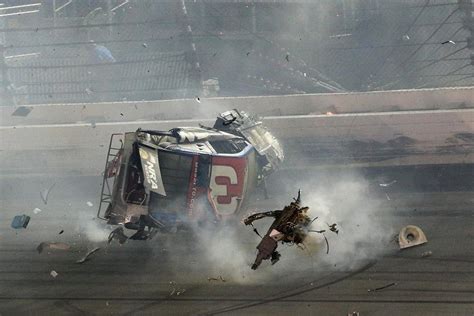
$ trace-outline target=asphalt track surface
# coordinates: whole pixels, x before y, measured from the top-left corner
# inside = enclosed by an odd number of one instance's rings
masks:
[[[101,315],[105,314],[122,315],[241,315],[343,315],[356,310],[362,315],[474,315],[474,189],[472,164],[407,167],[325,170],[285,170],[275,174],[268,183],[270,199],[257,201],[254,206],[259,209],[273,209],[281,207],[300,186],[303,190],[303,203],[311,203],[317,194],[317,201],[330,201],[341,229],[339,235],[328,235],[330,247],[328,255],[324,244],[309,254],[299,249],[281,247],[282,259],[274,267],[265,261],[257,271],[250,270],[259,238],[248,228],[236,222],[231,235],[239,251],[228,245],[227,232],[208,229],[179,232],[175,235],[160,235],[148,242],[129,241],[123,247],[116,244],[107,245],[104,238],[109,230],[94,219],[101,182],[101,176],[81,173],[70,163],[68,172],[49,174],[40,169],[34,174],[21,172],[21,160],[8,162],[8,172],[1,175],[0,254],[0,314],[5,315]],[[406,224],[416,224],[424,230],[429,240],[425,245],[400,251],[392,237]],[[70,251],[45,251],[39,255],[35,248],[43,241],[67,242],[71,245]],[[10,229],[11,219],[18,214],[28,214],[32,218],[27,230]],[[55,151],[33,149],[27,153],[45,160],[54,160]],[[345,253],[340,241],[350,241],[352,233],[355,238],[366,237]],[[96,246],[102,247],[90,260],[82,264],[76,263],[86,252]],[[40,198],[40,191],[53,186],[46,205]],[[360,226],[358,220],[369,206],[373,211]],[[316,214],[325,205],[309,205]],[[395,179],[397,183],[385,188],[379,186]],[[338,213],[338,209],[349,208],[352,213]],[[59,274],[55,279],[49,274],[53,270]],[[429,257],[421,256],[428,251],[433,252]],[[40,208],[41,212],[34,214],[33,208]],[[372,247],[382,247],[372,253]],[[199,235],[208,235],[203,241]],[[91,161],[92,165],[104,163]],[[376,222],[381,227],[372,227]]]

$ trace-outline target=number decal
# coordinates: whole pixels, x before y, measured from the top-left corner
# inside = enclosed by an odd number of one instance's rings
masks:
[[[214,157],[212,163],[210,187],[211,191],[211,196],[216,206],[217,210],[220,215],[229,215],[235,213],[240,205],[239,201],[242,197],[244,189],[245,176],[246,170],[246,158],[240,158]]]

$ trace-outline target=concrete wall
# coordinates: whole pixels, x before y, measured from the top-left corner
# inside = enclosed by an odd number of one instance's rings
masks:
[[[31,112],[25,117],[11,115],[17,107],[0,107],[1,126],[9,126],[35,124],[49,124],[87,122],[114,122],[148,120],[167,120],[213,118],[219,112],[233,108],[239,108],[263,116],[272,116],[335,113],[352,113],[425,110],[474,108],[474,87],[465,87],[461,88],[453,88],[387,91],[360,93],[326,94],[275,96],[223,98],[195,99],[160,101],[130,102],[79,104],[47,105],[38,105],[30,106]]]

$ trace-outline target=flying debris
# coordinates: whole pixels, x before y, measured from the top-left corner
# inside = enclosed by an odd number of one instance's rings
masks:
[[[39,244],[37,248],[38,253],[42,253],[44,249],[48,249],[47,248],[51,249],[60,250],[69,250],[71,246],[65,243],[55,242],[43,242]]]
[[[285,58],[288,63],[289,61],[289,54],[286,54]]]
[[[309,228],[313,222],[307,214],[309,207],[302,207],[300,199],[300,190],[297,198],[282,210],[278,210],[253,214],[243,220],[245,225],[253,225],[253,221],[268,217],[276,218],[257,247],[258,253],[254,263],[251,269],[256,270],[263,260],[271,259],[271,263],[274,264],[278,261],[281,255],[276,251],[279,240],[283,243],[301,245],[310,231]],[[260,236],[257,230],[254,227],[254,231]]]
[[[93,205],[93,203],[89,201],[86,202],[87,206],[92,207]]]
[[[149,46],[145,43],[144,43],[141,45],[145,48],[147,48]]]
[[[93,249],[88,252],[84,257],[77,261],[75,262],[81,264],[91,259],[89,257],[96,252],[100,250],[100,249],[101,248],[97,247]]]
[[[11,222],[11,227],[15,229],[25,228],[28,226],[30,219],[30,217],[26,215],[19,215],[14,217],[12,223]]]
[[[199,103],[201,103],[201,101],[199,97],[196,97],[195,100]]]
[[[335,233],[338,234],[339,230],[337,227],[337,224],[335,223],[330,225],[328,224],[326,224],[330,227],[329,228],[330,231]]]
[[[450,44],[455,45],[456,43],[454,41],[450,40],[440,43],[443,44]]]
[[[57,183],[55,183],[49,187],[50,188],[44,190],[40,192],[40,195],[45,205],[47,204],[48,198],[49,195],[51,191],[55,185]]]
[[[396,183],[397,181],[398,180],[394,180],[388,183],[380,183],[379,186],[382,187],[388,187]]]
[[[128,239],[137,240],[149,240],[158,233],[176,233],[180,228],[196,224],[211,223],[223,223],[236,218],[238,214],[244,210],[255,194],[265,191],[266,180],[281,164],[284,158],[284,153],[277,139],[270,133],[259,119],[239,110],[232,110],[219,114],[213,127],[178,127],[167,131],[138,129],[138,131],[112,135],[105,169],[98,215],[110,225],[117,225],[137,232]],[[222,197],[222,190],[227,184],[221,179],[228,179],[232,182],[231,195],[228,199]],[[123,230],[115,230],[108,238],[124,242]]]
[[[54,278],[56,278],[59,274],[54,270],[53,269],[50,273],[50,275]]]
[[[20,106],[10,115],[15,116],[20,116],[25,117],[31,112],[33,108],[31,107]]]
[[[34,214],[37,214],[41,212],[42,210],[38,208],[35,208],[33,211]]]

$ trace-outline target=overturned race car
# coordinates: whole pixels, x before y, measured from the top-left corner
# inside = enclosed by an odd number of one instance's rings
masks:
[[[104,173],[100,204],[97,216],[112,225],[121,225],[118,233],[123,241],[122,226],[137,231],[130,239],[147,240],[157,232],[175,232],[179,227],[194,223],[216,223],[235,218],[245,209],[250,198],[257,189],[262,189],[266,195],[265,180],[269,174],[275,171],[284,159],[283,151],[277,139],[263,126],[261,121],[241,111],[235,109],[220,114],[213,127],[186,127],[174,128],[168,131],[150,130],[140,130],[111,136]]]

